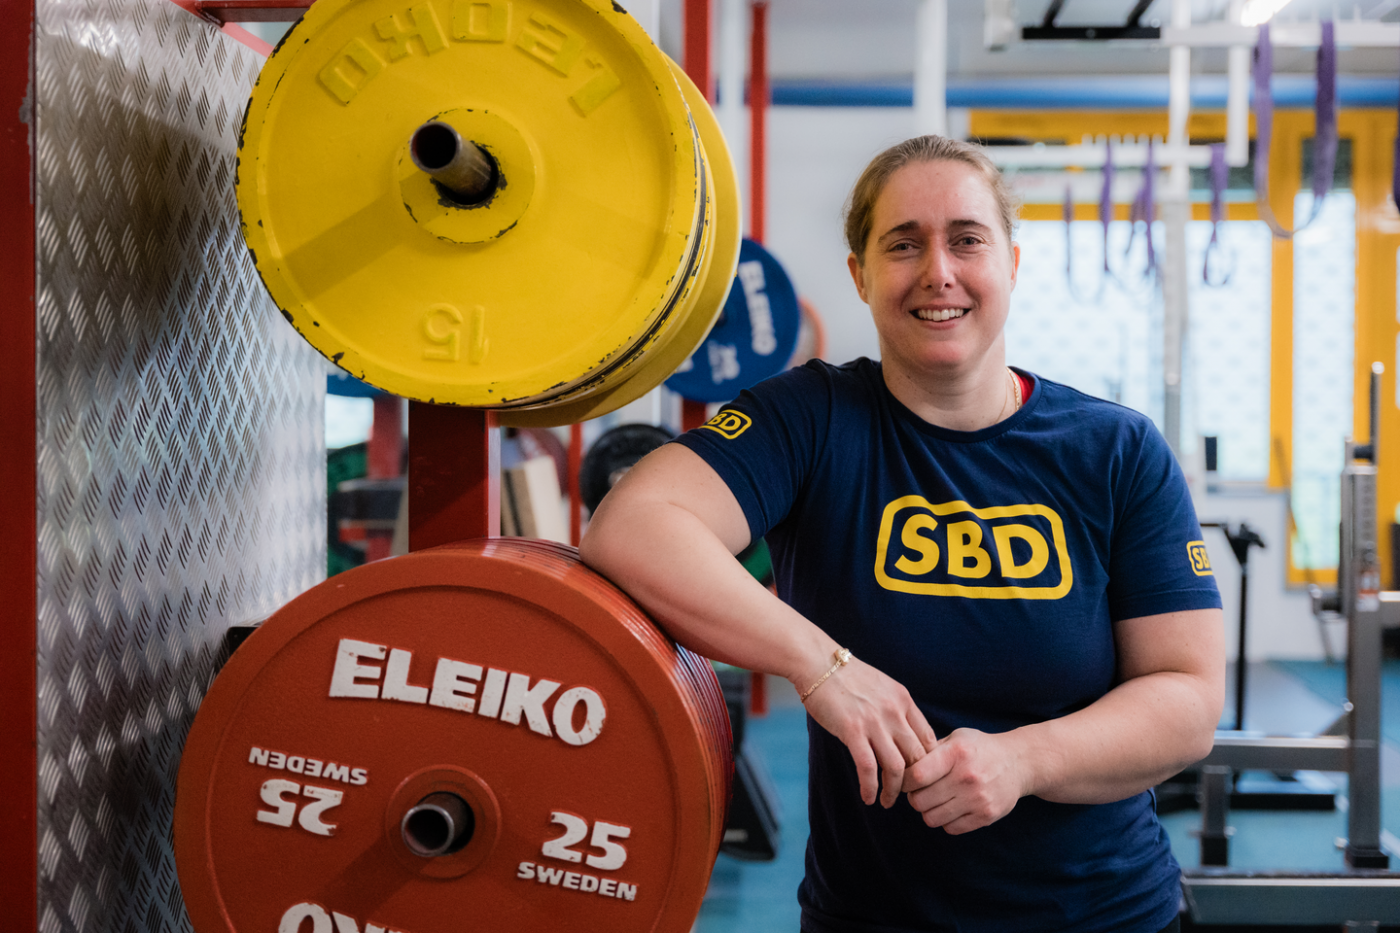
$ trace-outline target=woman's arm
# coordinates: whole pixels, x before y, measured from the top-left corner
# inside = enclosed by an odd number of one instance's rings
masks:
[[[749,525],[737,500],[716,472],[690,449],[672,443],[654,452],[631,469],[601,503],[580,546],[583,561],[621,586],[682,644],[706,656],[743,667],[784,676],[803,692],[832,666],[837,642],[751,577],[732,556],[749,543]],[[933,732],[904,687],[856,658],[831,677],[806,700],[807,712],[850,749],[860,778],[862,800],[874,803],[880,771],[885,779],[880,801],[890,807],[901,791],[906,763],[916,761],[937,744]]]
[[[1223,616],[1217,608],[1163,614],[1120,621],[1114,626],[1121,682],[1096,702],[1068,716],[995,735],[962,728],[945,737],[932,752],[905,772],[905,789],[928,825],[956,834],[990,824],[1009,812],[1021,796],[1034,795],[1058,803],[1105,803],[1127,798],[1156,784],[1209,754],[1224,701]]]

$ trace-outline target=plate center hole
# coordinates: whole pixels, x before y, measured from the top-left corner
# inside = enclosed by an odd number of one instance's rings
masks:
[[[451,854],[460,850],[469,842],[474,832],[475,818],[471,809],[463,799],[454,793],[438,792],[427,796],[406,812],[401,822],[402,837],[409,850],[420,857],[433,857]]]
[[[472,141],[464,140],[453,126],[434,120],[424,124],[415,131],[410,142],[410,154],[415,165],[430,176],[446,199],[460,206],[474,206],[489,200],[499,185],[499,174],[494,160]]]

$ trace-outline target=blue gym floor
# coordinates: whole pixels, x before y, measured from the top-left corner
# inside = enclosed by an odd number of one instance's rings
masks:
[[[770,714],[749,720],[747,745],[759,755],[781,800],[783,841],[777,861],[749,864],[720,855],[695,929],[695,933],[730,933],[734,931],[797,932],[799,917],[795,893],[803,875],[803,858],[807,830],[806,791],[806,719],[794,692],[786,682],[769,677]],[[1308,734],[1323,730],[1340,714],[1346,688],[1343,664],[1280,661],[1249,665],[1244,727],[1272,734]],[[1333,812],[1291,813],[1232,810],[1231,865],[1239,868],[1295,870],[1345,870],[1344,861],[1335,841],[1346,835],[1345,805]],[[1384,667],[1382,726],[1384,743],[1382,758],[1383,828],[1400,837],[1400,661],[1388,661]],[[1178,861],[1186,868],[1199,865],[1198,841],[1191,833],[1201,822],[1195,810],[1163,816]],[[1235,717],[1231,699],[1221,723],[1233,727]],[[1345,775],[1325,775],[1345,792]]]

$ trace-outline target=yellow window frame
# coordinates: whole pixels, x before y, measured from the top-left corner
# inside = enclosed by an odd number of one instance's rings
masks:
[[[1371,361],[1384,361],[1377,506],[1383,586],[1396,588],[1400,580],[1392,580],[1389,526],[1400,500],[1400,407],[1396,403],[1396,371],[1400,366],[1400,316],[1397,312],[1397,251],[1400,247],[1400,218],[1390,192],[1397,113],[1392,109],[1358,108],[1339,112],[1338,136],[1352,140],[1352,189],[1356,199],[1356,270],[1353,435],[1366,438],[1369,370]],[[1267,484],[1274,489],[1288,489],[1293,451],[1294,268],[1291,240],[1273,239],[1271,275],[1270,420],[1271,455]],[[973,110],[970,131],[976,137],[1020,137],[1037,141],[1077,143],[1086,135],[1168,135],[1166,111],[1016,110]],[[1276,112],[1270,156],[1271,206],[1281,225],[1292,228],[1294,195],[1301,188],[1301,142],[1313,134],[1314,120],[1311,110],[1283,109]],[[1224,138],[1225,113],[1203,111],[1191,113],[1187,134],[1193,138]],[[1291,546],[1285,549],[1289,585],[1335,584],[1336,568],[1311,570],[1294,565]],[[1021,215],[1028,220],[1061,219],[1062,206],[1051,204],[1027,205]],[[1258,219],[1258,211],[1253,203],[1227,203],[1227,219]],[[1097,204],[1075,204],[1075,219],[1097,219]],[[1208,204],[1192,204],[1192,218],[1209,219]],[[1115,219],[1127,219],[1128,205],[1115,205]]]

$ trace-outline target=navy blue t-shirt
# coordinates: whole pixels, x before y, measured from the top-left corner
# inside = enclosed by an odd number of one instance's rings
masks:
[[[816,361],[766,381],[728,405],[710,422],[678,439],[715,469],[741,504],[753,536],[768,537],[780,596],[855,654],[907,687],[939,737],[963,726],[994,733],[1063,716],[1091,704],[1115,685],[1114,621],[1220,605],[1190,496],[1174,458],[1154,424],[1140,414],[1040,378],[1019,412],[976,433],[947,430],[921,420],[888,392],[878,363],[862,359],[837,367]],[[1179,907],[1179,872],[1147,792],[1105,805],[1065,805],[1025,796],[1003,820],[957,837],[927,826],[903,797],[891,810],[863,804],[849,751],[809,717],[810,823],[805,879],[799,891],[805,933],[891,933],[907,931],[1050,931],[1155,933],[1170,922]]]

